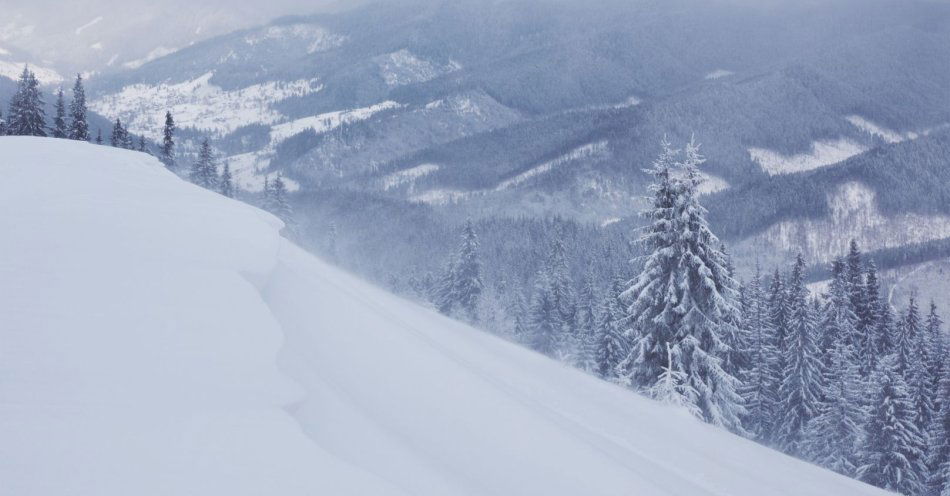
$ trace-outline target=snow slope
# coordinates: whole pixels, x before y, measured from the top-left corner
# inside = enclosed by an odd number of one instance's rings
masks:
[[[873,495],[886,493],[785,456],[696,421],[684,413],[664,407],[386,293],[312,257],[279,236],[280,223],[268,214],[180,181],[145,154],[62,140],[4,137],[0,141],[0,230],[6,234],[0,248],[0,471],[4,491],[18,495],[341,495],[685,495]]]

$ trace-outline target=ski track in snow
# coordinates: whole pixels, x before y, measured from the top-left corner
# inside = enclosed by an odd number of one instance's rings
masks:
[[[1,137],[0,229],[10,234],[0,246],[0,300],[3,377],[0,385],[0,479],[12,494],[73,494],[163,496],[170,494],[285,495],[611,495],[630,489],[640,496],[826,496],[884,496],[885,492],[773,451],[691,418],[688,413],[652,401],[399,298],[324,263],[279,236],[280,222],[270,214],[179,180],[150,155],[65,140]],[[35,206],[27,211],[15,207],[27,202]]]

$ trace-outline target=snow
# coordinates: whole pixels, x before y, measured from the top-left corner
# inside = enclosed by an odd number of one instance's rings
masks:
[[[39,82],[44,85],[53,85],[62,83],[64,79],[59,73],[52,69],[40,66],[30,63],[29,66],[30,70],[33,71]],[[23,69],[27,62],[9,61],[4,61],[0,60],[0,77],[6,77],[13,80],[17,80],[22,73]]]
[[[600,227],[604,228],[621,221],[622,219],[619,217],[612,217],[605,219],[600,223]]]
[[[348,110],[335,111],[298,119],[273,126],[270,134],[272,143],[276,143],[308,129],[312,129],[319,134],[335,128],[341,125],[364,120],[381,111],[398,108],[403,105],[393,101],[385,101],[371,106]]]
[[[324,28],[310,24],[295,24],[291,25],[270,26],[263,30],[252,34],[245,37],[245,43],[251,47],[266,41],[272,41],[291,40],[295,43],[306,43],[308,47],[307,53],[311,54],[326,51],[341,45],[346,41],[346,37],[334,34]]]
[[[87,23],[79,27],[75,30],[75,34],[78,36],[85,30],[89,28],[94,26],[103,20],[103,16],[98,16]]]
[[[88,47],[93,50],[100,51],[104,48],[102,43],[101,42],[97,42],[93,44]]]
[[[384,190],[388,190],[406,184],[411,184],[416,180],[440,169],[440,167],[436,164],[427,163],[392,173],[384,177],[382,181]]]
[[[888,143],[898,143],[909,139],[912,140],[918,137],[917,133],[910,132],[902,134],[878,125],[858,115],[849,115],[845,119],[854,126],[871,135],[879,137]]]
[[[624,108],[628,108],[636,106],[642,103],[642,100],[635,96],[630,96],[624,101],[620,103],[613,106],[615,108],[619,109]]]
[[[465,191],[450,189],[434,189],[410,196],[409,201],[413,203],[422,203],[432,205],[444,205],[456,203],[469,197],[471,193]]]
[[[950,216],[940,215],[925,215],[909,213],[889,216],[880,213],[876,203],[876,192],[857,181],[844,183],[827,197],[830,214],[826,218],[783,221],[770,227],[763,233],[743,242],[743,250],[754,244],[756,253],[793,255],[801,250],[807,260],[813,262],[826,261],[847,252],[850,240],[854,238],[865,251],[917,243],[950,237]]]
[[[403,49],[380,56],[376,58],[376,63],[379,68],[380,75],[388,86],[392,87],[428,81],[440,76],[460,69],[462,67],[453,61],[443,66],[418,57],[407,49]]]
[[[270,124],[281,121],[285,117],[273,108],[272,104],[291,97],[307,95],[321,90],[322,86],[317,79],[304,79],[287,82],[266,82],[235,90],[225,90],[210,82],[214,72],[209,72],[195,79],[173,84],[162,83],[157,85],[139,84],[124,87],[121,91],[92,100],[90,106],[93,110],[111,119],[120,118],[134,134],[143,134],[155,138],[160,136],[166,111],[171,111],[179,127],[189,127],[223,134],[252,123]]]
[[[705,75],[704,78],[708,80],[712,80],[719,79],[730,76],[734,74],[734,72],[728,70],[722,69],[717,69]]]
[[[549,172],[555,168],[564,164],[583,159],[598,157],[602,156],[608,152],[608,142],[605,140],[587,144],[576,148],[567,153],[556,158],[538,165],[500,183],[495,187],[495,191],[501,191],[517,186],[534,177]]]
[[[856,155],[864,152],[868,149],[860,144],[845,138],[835,140],[828,140],[813,142],[811,152],[791,156],[787,156],[771,150],[760,148],[749,148],[748,151],[752,160],[758,163],[764,171],[771,175],[787,174],[807,171],[838,163]]]
[[[5,491],[16,495],[166,495],[170,494],[287,495],[591,495],[636,494],[644,496],[701,495],[867,496],[888,494],[695,421],[684,412],[654,402],[388,294],[309,255],[279,236],[280,222],[269,214],[181,181],[146,154],[63,140],[0,137],[0,228],[6,234],[0,248],[0,433],[0,476]]]
[[[130,69],[135,69],[147,63],[157,59],[174,53],[177,49],[158,46],[147,54],[144,58],[138,59],[123,63],[123,67]],[[114,59],[110,62],[114,63]]]
[[[0,55],[10,55],[10,52],[7,50],[1,47],[0,48]]]

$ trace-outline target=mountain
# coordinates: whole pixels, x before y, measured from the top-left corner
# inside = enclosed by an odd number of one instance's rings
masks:
[[[884,492],[781,454],[694,420],[686,413],[643,398],[393,296],[306,253],[279,235],[283,224],[269,214],[183,182],[146,154],[62,140],[3,136],[0,140],[0,228],[7,234],[0,248],[0,365],[0,477],[14,494],[317,494],[618,494],[876,495]]]
[[[818,222],[837,227],[834,204],[863,213],[858,216],[899,225],[905,215],[943,216],[943,207],[922,208],[910,198],[947,195],[946,181],[890,188],[866,170],[880,165],[904,176],[940,167],[950,120],[950,67],[945,62],[950,39],[950,6],[943,2],[917,1],[746,2],[737,0],[656,2],[600,0],[590,5],[550,0],[466,1],[404,0],[369,4],[330,14],[292,17],[202,41],[128,71],[93,82],[93,109],[111,118],[120,117],[136,131],[157,138],[166,108],[196,134],[212,135],[245,189],[260,190],[264,176],[281,172],[302,189],[301,202],[328,191],[345,191],[411,208],[423,204],[435,218],[514,216],[561,216],[592,224],[636,227],[646,178],[641,169],[655,157],[663,135],[680,144],[694,135],[706,154],[706,200],[717,231],[744,254],[764,251],[783,261],[802,250],[818,265],[838,254],[788,234],[787,223]],[[856,236],[869,251],[894,247],[894,236],[879,235],[876,220],[846,230],[828,229],[836,248]],[[943,230],[928,230],[918,242],[945,239]]]

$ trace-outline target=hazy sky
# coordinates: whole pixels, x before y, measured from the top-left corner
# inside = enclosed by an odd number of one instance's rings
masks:
[[[266,22],[276,17],[292,14],[306,14],[349,7],[361,0],[256,0],[252,1],[210,0],[0,0],[0,49],[11,51],[18,49],[30,52],[34,64],[45,64],[63,71],[105,70],[140,61],[215,35]]]

